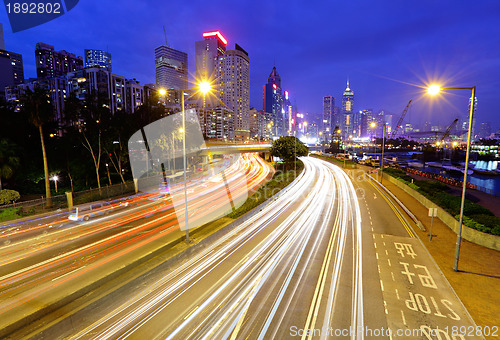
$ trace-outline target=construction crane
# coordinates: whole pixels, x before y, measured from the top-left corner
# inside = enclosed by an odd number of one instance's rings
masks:
[[[448,127],[440,139],[439,142],[442,143],[446,137],[448,137],[451,131],[457,123],[459,119],[458,118],[454,120]]]
[[[410,100],[405,108],[402,113],[401,117],[400,117],[396,126],[392,132],[391,137],[392,138],[394,138],[396,136],[397,132],[403,121],[408,111],[410,105],[412,101],[413,100]]]

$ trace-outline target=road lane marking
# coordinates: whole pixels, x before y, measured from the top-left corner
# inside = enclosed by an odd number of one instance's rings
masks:
[[[194,312],[200,307],[198,306],[195,307],[195,308],[184,317],[184,321],[185,320]]]

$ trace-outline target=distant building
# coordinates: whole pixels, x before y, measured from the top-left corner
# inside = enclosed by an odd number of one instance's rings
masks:
[[[491,127],[491,123],[489,122],[484,122],[482,123],[481,123],[479,128],[478,135],[479,138],[487,138],[491,136],[492,132]]]
[[[35,53],[35,57],[37,72],[37,78],[50,78],[62,76],[69,72],[73,72],[83,68],[83,58],[63,50],[61,51],[55,51],[54,46],[40,42],[36,44]]]
[[[332,96],[324,96],[323,99],[323,114],[322,121],[323,125],[322,129],[323,139],[329,141],[331,140],[332,132],[335,126],[334,125],[335,102],[335,98]]]
[[[215,79],[216,69],[216,65],[218,58],[224,55],[226,51],[227,41],[219,31],[203,32],[204,40],[198,41],[195,42],[195,58],[196,72],[195,76],[198,81],[205,80],[211,81]]]
[[[353,134],[353,131],[355,126],[355,122],[353,121],[354,105],[354,95],[353,91],[349,88],[349,81],[347,81],[347,86],[343,93],[342,100],[342,110],[343,120],[341,128],[342,132],[341,133],[344,137],[344,138],[348,136]]]
[[[250,134],[250,138],[257,140],[261,140],[261,135],[259,127],[260,127],[260,114],[258,110],[254,108],[251,108],[249,112],[250,113],[249,126]]]
[[[263,110],[271,114],[272,118],[271,127],[274,137],[279,137],[284,135],[284,126],[282,108],[283,100],[281,84],[281,78],[278,73],[275,66],[272,70],[268,78],[268,83],[263,86]]]
[[[235,50],[226,50],[225,54],[219,57],[216,64],[216,91],[223,105],[233,112],[234,135],[235,139],[246,139],[250,138],[250,81],[249,56],[247,52],[237,44],[235,44]]]
[[[3,27],[2,23],[0,23],[0,50],[5,50],[5,44],[4,40]]]
[[[24,77],[23,62],[22,55],[20,54],[0,49],[0,97],[5,97],[5,87],[10,86],[10,87],[18,85],[24,83]]]
[[[285,135],[292,136],[294,135],[294,124],[293,126],[294,118],[294,112],[292,104],[290,99],[289,92],[285,90],[284,93],[283,103],[282,108],[282,112],[284,121],[285,131],[284,130]]]
[[[102,68],[112,73],[111,54],[105,51],[92,49],[84,49],[85,61],[85,68],[97,67]]]
[[[128,79],[125,84],[126,94],[126,110],[128,113],[132,113],[136,111],[139,107],[145,103],[144,86],[141,86],[139,82],[135,79]]]
[[[187,53],[174,49],[168,46],[163,45],[155,48],[155,60],[156,84],[158,88],[180,90],[188,88],[188,57]]]

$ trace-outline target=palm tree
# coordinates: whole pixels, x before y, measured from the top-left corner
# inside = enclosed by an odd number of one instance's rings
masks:
[[[40,136],[42,150],[46,196],[46,207],[52,207],[52,201],[50,189],[49,175],[47,157],[43,132],[43,125],[48,122],[52,111],[49,94],[44,90],[36,87],[34,91],[27,89],[21,100],[22,108],[28,115],[31,124],[38,128]]]
[[[0,142],[0,192],[2,189],[2,178],[7,179],[11,178],[16,170],[20,164],[20,160],[16,153],[16,146],[5,139],[1,139]]]

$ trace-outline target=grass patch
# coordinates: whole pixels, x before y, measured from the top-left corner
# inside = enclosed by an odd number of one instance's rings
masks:
[[[303,163],[299,160],[297,163],[297,174],[293,169],[286,172],[278,171],[274,174],[273,178],[264,185],[245,201],[242,206],[241,206],[233,212],[227,215],[227,217],[236,219],[241,216],[250,211],[264,202],[276,194],[290,184],[298,175],[302,171],[304,167]],[[287,168],[293,168],[293,162],[291,166],[287,166]]]
[[[10,208],[6,208],[0,209],[0,221],[6,221],[18,218],[22,216],[22,208],[20,207],[12,207]]]
[[[345,168],[357,169],[357,164],[351,160],[341,160],[333,156],[327,156],[316,154],[311,154],[310,156],[314,157],[319,158],[337,165],[343,168],[345,163]]]
[[[438,181],[426,180],[414,180],[402,170],[398,169],[388,168],[384,172],[398,179],[430,200],[459,220],[459,216],[461,205],[461,198],[448,193],[449,187],[445,184]],[[497,217],[488,209],[467,199],[466,198],[464,206],[464,216],[463,223],[467,226],[482,232],[500,236],[500,217]]]

